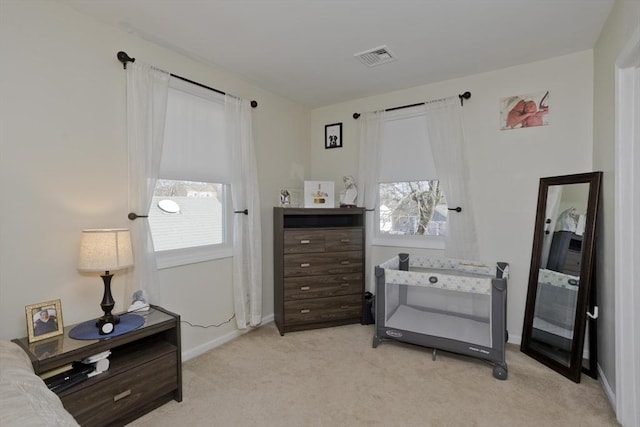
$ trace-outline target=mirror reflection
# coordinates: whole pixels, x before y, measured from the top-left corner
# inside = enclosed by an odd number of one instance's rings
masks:
[[[580,282],[580,273],[582,250],[582,241],[585,229],[589,186],[588,182],[578,184],[556,185],[549,186],[545,209],[545,219],[542,240],[542,248],[534,313],[532,336],[532,346],[565,366],[569,366],[574,332],[577,296]]]

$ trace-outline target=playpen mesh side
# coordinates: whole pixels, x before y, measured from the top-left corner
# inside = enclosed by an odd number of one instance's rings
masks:
[[[490,347],[492,342],[491,329],[491,294],[492,290],[491,277],[480,274],[443,269],[431,270],[433,264],[420,263],[419,269],[424,269],[427,264],[426,271],[402,271],[391,269],[385,269],[385,326],[427,335],[436,336]],[[446,267],[453,265],[439,265]]]

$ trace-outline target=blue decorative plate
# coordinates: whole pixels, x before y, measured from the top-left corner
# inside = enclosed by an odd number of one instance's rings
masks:
[[[90,340],[105,339],[121,335],[137,329],[143,325],[145,321],[144,317],[134,314],[126,313],[119,316],[120,322],[114,326],[114,331],[107,335],[100,335],[98,327],[96,325],[96,319],[84,322],[79,324],[69,331],[69,337],[73,339],[82,340]]]

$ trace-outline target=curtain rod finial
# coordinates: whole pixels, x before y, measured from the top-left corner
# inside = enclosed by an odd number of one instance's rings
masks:
[[[462,107],[464,100],[465,99],[469,100],[471,96],[471,92],[467,91],[466,90],[463,94],[459,94],[458,96],[460,100],[461,104]]]
[[[135,58],[132,58],[128,56],[128,54],[123,51],[119,51],[117,54],[117,59],[123,64],[123,68],[126,69],[126,66],[127,62],[135,62]]]

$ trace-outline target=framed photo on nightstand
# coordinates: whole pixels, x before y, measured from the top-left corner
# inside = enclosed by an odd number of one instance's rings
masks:
[[[61,305],[60,299],[29,305],[25,307],[29,343],[35,342],[59,335],[63,334],[64,329],[63,325]]]

